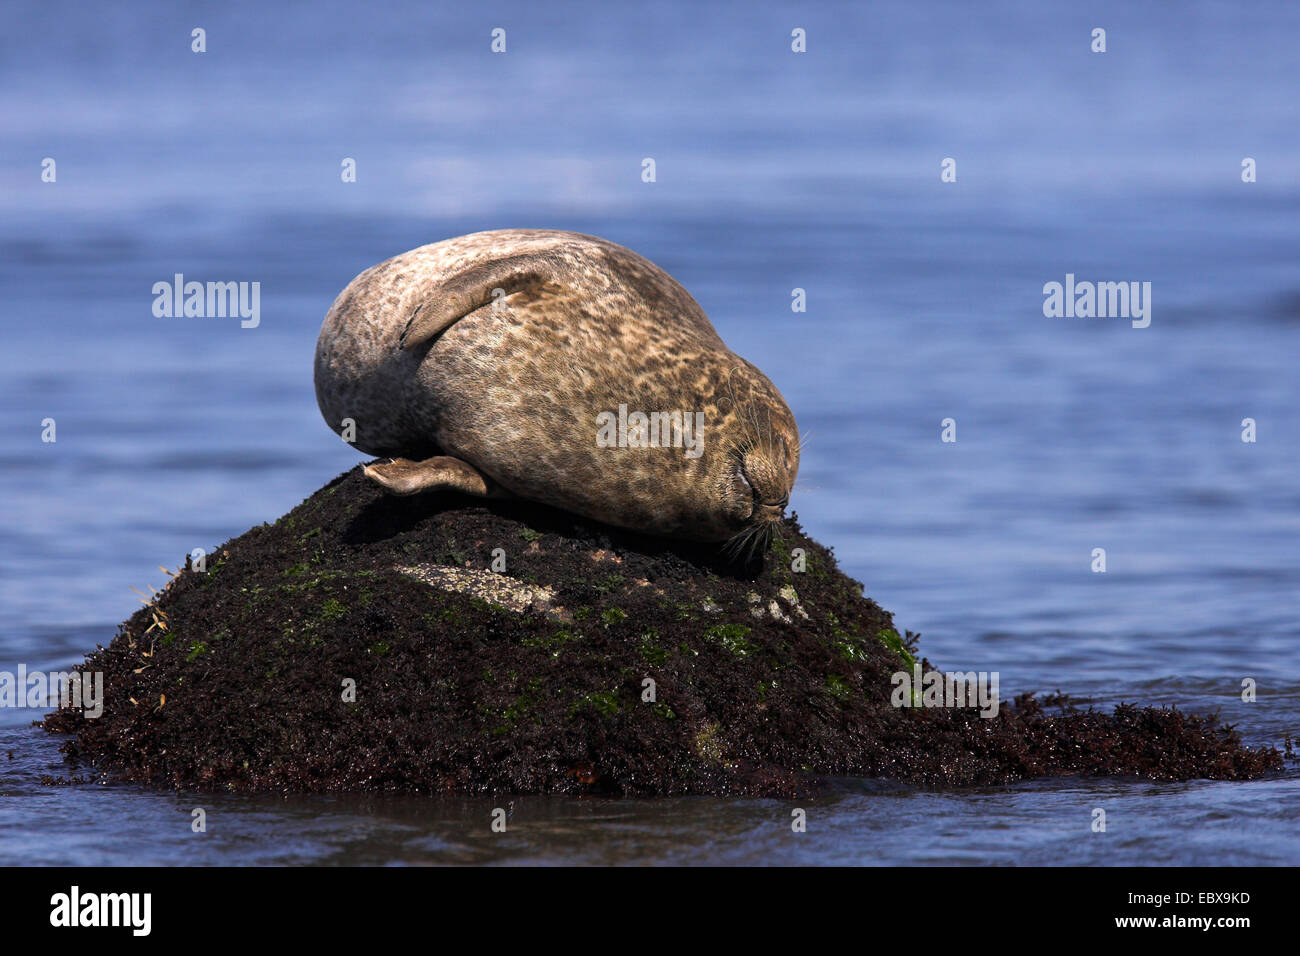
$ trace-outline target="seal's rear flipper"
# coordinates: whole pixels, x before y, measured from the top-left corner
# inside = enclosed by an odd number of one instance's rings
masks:
[[[410,350],[430,340],[464,316],[502,297],[527,288],[543,286],[556,269],[544,254],[523,254],[503,257],[480,264],[448,277],[442,277],[423,293],[421,303],[410,316],[400,336],[399,347],[404,350]]]
[[[462,460],[447,456],[438,456],[418,462],[400,458],[365,466],[364,475],[398,496],[437,490],[451,490],[482,497],[506,497],[506,493],[475,468]]]

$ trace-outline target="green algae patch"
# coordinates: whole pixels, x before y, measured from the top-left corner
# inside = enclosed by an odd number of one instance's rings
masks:
[[[628,534],[530,503],[485,501],[444,494],[387,497],[355,469],[335,479],[276,523],[260,525],[216,549],[207,573],[186,565],[151,604],[123,623],[110,643],[90,654],[83,669],[104,672],[104,714],[93,721],[72,710],[55,711],[43,724],[67,736],[63,751],[80,773],[182,789],[245,791],[401,791],[636,794],[737,793],[783,796],[809,792],[830,776],[885,777],[927,786],[983,785],[1070,774],[1137,776],[1156,780],[1253,778],[1281,767],[1282,755],[1274,748],[1250,749],[1214,718],[1126,705],[1106,713],[1020,696],[986,719],[974,707],[894,707],[891,698],[897,673],[935,669],[918,655],[916,642],[790,517],[768,554],[738,567],[712,549]],[[506,573],[492,568],[494,550],[504,549]]]
[[[755,650],[755,645],[746,639],[751,630],[750,626],[734,624],[726,624],[709,628],[705,636],[710,640],[719,644],[729,652],[739,657],[746,657]]]
[[[322,605],[317,618],[324,623],[330,623],[338,621],[348,613],[347,608],[336,599],[330,598],[325,601]]]
[[[881,629],[877,636],[880,641],[902,659],[907,668],[911,668],[916,662],[911,649],[897,631],[891,628]]]

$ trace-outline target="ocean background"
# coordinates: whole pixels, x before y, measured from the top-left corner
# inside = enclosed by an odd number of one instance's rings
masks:
[[[284,512],[360,458],[320,420],[310,378],[315,335],[332,298],[363,268],[423,243],[491,227],[550,227],[597,234],[630,247],[666,268],[698,299],[727,343],[777,382],[809,438],[791,508],[941,669],[1000,671],[1002,695],[1060,689],[1107,710],[1120,700],[1218,712],[1255,745],[1300,735],[1300,56],[1300,6],[1290,3],[567,4],[82,4],[17,0],[4,7],[0,64],[0,670],[66,668],[112,636],[162,570]],[[66,776],[58,739],[30,726],[44,711],[0,709],[0,864],[450,863],[1300,864],[1300,769],[1248,783],[1068,779],[950,792],[847,779],[808,802],[808,833],[790,832],[790,801],[514,798],[508,833],[491,834],[489,813],[505,799],[185,795],[120,785],[48,786],[42,776]],[[1152,320],[1044,318],[1042,286],[1070,273],[1082,280],[1152,282]],[[190,279],[261,282],[261,320],[154,317],[152,285],[178,273]],[[208,833],[190,832],[191,808],[207,809]],[[1095,807],[1107,810],[1108,832],[1090,832]],[[792,29],[806,29],[807,53],[791,52]],[[1241,181],[1242,158],[1256,160],[1258,182]],[[495,27],[506,29],[507,53],[490,52]],[[944,418],[957,421],[957,442],[939,441]],[[806,290],[807,312],[791,312],[792,289]],[[193,28],[206,29],[206,53],[191,52]],[[356,159],[356,183],[340,180],[343,158]],[[1095,27],[1106,29],[1107,52],[1090,51]],[[44,418],[56,419],[57,442],[41,442]],[[1107,573],[1090,570],[1096,547],[1106,548]],[[940,182],[941,160],[951,157],[958,181]],[[1258,700],[1241,701],[1242,679],[1257,681]],[[643,158],[656,160],[657,182],[641,181]],[[1258,441],[1242,442],[1242,419],[1255,419]],[[44,158],[56,160],[57,182],[41,182]]]

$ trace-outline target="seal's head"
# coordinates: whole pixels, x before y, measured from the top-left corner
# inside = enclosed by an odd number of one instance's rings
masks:
[[[763,400],[757,403],[752,395],[733,403],[734,413],[727,429],[728,440],[711,469],[728,537],[728,549],[734,553],[764,551],[784,516],[798,471],[800,443],[796,423],[780,394],[756,369],[752,369]]]

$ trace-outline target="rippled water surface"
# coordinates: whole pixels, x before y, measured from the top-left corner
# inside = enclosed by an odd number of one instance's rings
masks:
[[[1189,4],[1182,13],[1115,3],[1085,15],[1028,5],[848,6],[826,9],[496,5],[483,12],[324,2],[290,15],[249,3],[204,13],[208,53],[189,52],[193,15],[169,6],[55,12],[48,3],[10,3],[0,44],[0,501],[0,670],[64,668],[110,636],[160,570],[283,512],[358,459],[319,420],[309,375],[316,330],[334,295],[363,267],[422,243],[482,228],[543,225],[605,235],[656,260],[693,292],[728,343],[771,375],[810,436],[792,507],[941,668],[1000,671],[1002,694],[1063,689],[1106,708],[1121,700],[1221,711],[1252,744],[1277,744],[1300,731],[1300,441],[1295,366],[1300,353],[1300,100],[1296,96],[1300,8],[1279,2],[1242,17],[1232,5]],[[236,797],[41,783],[66,772],[55,739],[28,726],[41,711],[0,709],[0,863],[724,862],[729,863],[1300,863],[1300,778],[1295,769],[1249,784],[1066,780],[946,793],[848,779],[808,802],[808,833],[792,834],[788,801],[515,798],[506,835],[491,834],[488,815],[507,798]],[[153,317],[151,286],[175,275],[261,282],[261,324]],[[1152,282],[1153,321],[1044,319],[1042,285],[1065,277]],[[1108,25],[1109,53],[1087,51],[1093,21]],[[488,53],[489,30],[507,28],[508,54]],[[789,53],[791,27],[808,29],[809,53]],[[190,833],[192,807],[208,809],[208,834]],[[941,158],[957,158],[958,182],[939,183]],[[1257,159],[1259,182],[1240,182],[1241,157]],[[340,183],[341,157],[357,159],[358,182]],[[1093,807],[1107,809],[1108,833],[1089,831]],[[57,184],[39,182],[45,156],[57,159]],[[658,182],[640,182],[643,157],[657,159]],[[808,312],[790,312],[792,288],[807,290]],[[952,417],[959,441],[939,442],[940,420]],[[1239,700],[1245,677],[1259,682],[1258,702]],[[39,441],[44,418],[57,420],[57,443]],[[1095,547],[1107,549],[1107,573],[1090,572]],[[1241,442],[1242,419],[1257,421],[1258,442]]]

